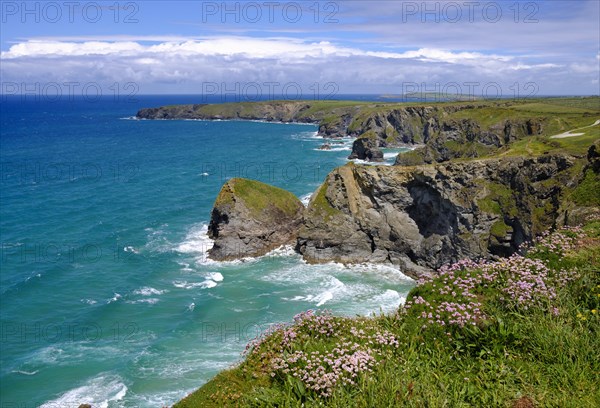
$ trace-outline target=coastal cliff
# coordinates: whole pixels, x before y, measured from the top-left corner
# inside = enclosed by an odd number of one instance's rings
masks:
[[[250,180],[234,179],[225,184],[214,206],[209,233],[216,241],[213,259],[232,259],[264,253],[278,244],[292,244],[308,263],[380,263],[393,265],[419,282],[395,314],[361,318],[342,318],[310,310],[294,317],[294,324],[278,326],[249,343],[243,363],[222,373],[178,403],[176,407],[227,406],[357,405],[364,406],[394,406],[468,404],[479,406],[499,405],[535,407],[554,403],[561,390],[581,378],[577,406],[597,406],[597,359],[590,358],[598,348],[600,217],[600,127],[590,124],[600,113],[600,109],[577,100],[557,109],[555,100],[541,104],[520,104],[525,111],[485,107],[454,109],[450,106],[412,109],[352,108],[354,116],[321,117],[320,134],[332,136],[340,129],[357,137],[353,154],[377,161],[381,138],[422,145],[418,149],[399,155],[396,166],[374,166],[350,163],[332,170],[312,196],[306,209],[289,193]],[[568,350],[569,358],[557,357],[556,349]],[[452,368],[432,378],[441,366]],[[498,383],[498,367],[507,375]],[[282,213],[268,206],[294,209]],[[571,137],[567,130],[585,130]],[[356,384],[353,377],[368,379]],[[246,191],[237,185],[252,186]]]
[[[410,165],[440,163],[459,158],[489,157],[507,150],[515,143],[528,138],[563,132],[579,125],[587,125],[600,113],[599,98],[581,98],[577,101],[553,100],[514,100],[440,103],[433,104],[357,102],[353,101],[273,101],[215,104],[176,105],[142,109],[135,115],[140,119],[254,120],[307,123],[318,125],[318,135],[329,138],[348,137],[357,138],[349,158],[370,161],[381,161],[383,154],[381,148],[414,147],[414,151],[396,156],[396,165]]]
[[[565,195],[581,181],[582,175],[576,167],[577,158],[560,154],[529,158],[506,158],[410,167],[365,166],[347,165],[333,171],[312,198],[298,235],[298,249],[307,261],[319,263],[333,260],[345,263],[375,262],[397,265],[412,276],[421,276],[443,265],[467,258],[491,258],[511,255],[524,243],[548,228],[563,222],[567,214],[563,206]]]
[[[563,154],[555,154],[529,158],[511,157],[417,166],[361,166],[350,163],[334,170],[313,195],[305,212],[296,203],[290,219],[279,216],[258,220],[246,210],[230,211],[227,203],[237,200],[229,181],[223,188],[213,211],[210,230],[217,243],[210,255],[215,259],[227,259],[256,255],[294,238],[298,252],[310,263],[340,262],[345,263],[385,263],[399,266],[402,271],[414,277],[424,276],[443,265],[467,258],[492,258],[509,256],[517,251],[519,246],[548,228],[581,220],[597,208],[578,204],[572,198],[584,181],[590,179],[595,187],[598,183],[597,145],[590,148],[589,159]],[[277,231],[285,227],[285,239],[273,241],[267,231]],[[230,237],[223,239],[215,231],[231,230]],[[239,236],[239,231],[252,235],[254,239]],[[262,226],[256,229],[255,222]]]

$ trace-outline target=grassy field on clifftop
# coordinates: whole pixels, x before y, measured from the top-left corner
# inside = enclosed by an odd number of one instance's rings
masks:
[[[270,332],[249,345],[245,360],[238,366],[220,374],[207,384],[178,403],[176,407],[374,407],[595,407],[600,405],[600,221],[591,221],[583,228],[560,229],[542,236],[527,252],[526,256],[516,255],[500,261],[483,263],[465,261],[442,268],[433,280],[423,281],[411,292],[405,305],[394,314],[362,318],[335,317],[326,311],[309,311],[297,315],[291,324],[274,326]]]

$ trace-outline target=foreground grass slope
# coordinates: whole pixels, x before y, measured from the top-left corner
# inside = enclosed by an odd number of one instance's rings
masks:
[[[421,282],[409,295],[407,302],[396,314],[361,318],[336,317],[325,311],[301,313],[295,317],[293,324],[276,326],[261,338],[250,344],[245,359],[239,366],[221,373],[207,384],[178,403],[175,407],[310,407],[314,406],[349,407],[589,407],[600,406],[600,257],[600,221],[596,220],[581,228],[560,229],[544,235],[522,255],[489,263],[466,261],[442,268],[435,279]]]

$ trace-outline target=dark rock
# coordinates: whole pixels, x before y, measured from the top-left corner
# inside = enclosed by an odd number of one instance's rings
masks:
[[[253,180],[236,178],[228,181],[222,188],[215,202],[211,215],[211,220],[209,226],[209,236],[215,240],[214,246],[209,252],[209,258],[217,260],[230,260],[248,257],[260,256],[282,245],[295,243],[297,231],[301,223],[304,207],[300,200],[290,193],[281,189]]]
[[[595,173],[600,173],[600,139],[595,141],[593,145],[588,149],[588,154],[587,156],[590,166]]]
[[[403,271],[414,276],[424,275],[445,264],[468,258],[488,258],[496,256],[507,256],[515,252],[520,244],[553,225],[559,216],[561,191],[573,176],[569,171],[574,164],[574,158],[562,155],[548,155],[537,158],[504,158],[452,163],[433,166],[399,167],[346,165],[333,171],[311,200],[298,235],[298,249],[307,261],[315,263],[334,261],[345,263],[380,262],[399,265]]]
[[[357,159],[378,162],[382,162],[384,157],[383,152],[378,148],[377,141],[372,138],[359,138],[354,141],[352,149],[352,152],[348,158],[351,159]]]

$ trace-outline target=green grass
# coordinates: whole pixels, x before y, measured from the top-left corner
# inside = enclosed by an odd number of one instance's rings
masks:
[[[589,109],[572,106],[558,104],[554,104],[550,101],[546,102],[541,102],[529,103],[513,107],[515,110],[531,112],[537,113],[552,114],[556,114],[575,113],[577,114],[591,112],[591,110]]]
[[[289,192],[254,180],[239,178],[233,178],[225,184],[217,198],[215,205],[222,205],[233,202],[236,199],[241,199],[249,210],[250,209],[256,216],[265,210],[275,207],[286,215],[294,215],[299,209],[304,207],[296,196]]]
[[[488,192],[488,195],[482,199],[478,200],[477,204],[481,210],[494,214],[501,215],[503,214],[509,217],[515,217],[518,215],[518,211],[513,194],[513,192],[510,188],[498,183],[487,183],[485,186]]]
[[[341,213],[341,211],[333,207],[328,200],[326,196],[327,190],[327,183],[323,183],[319,188],[309,207],[311,210],[316,212],[326,220],[328,220],[337,215]]]
[[[600,176],[591,170],[587,170],[584,179],[572,193],[571,198],[576,204],[583,206],[596,206],[600,207]]]
[[[586,237],[570,233],[577,244],[559,252],[546,250],[542,247],[531,255],[547,265],[553,275],[560,270],[577,271],[577,278],[563,285],[556,282],[557,297],[550,302],[526,309],[508,306],[495,284],[478,286],[475,291],[486,317],[479,320],[475,326],[422,327],[424,320],[419,318],[426,305],[414,306],[391,315],[380,315],[369,318],[345,318],[322,314],[318,317],[297,319],[295,325],[275,330],[260,341],[239,366],[220,374],[197,391],[178,403],[175,407],[321,407],[517,407],[516,402],[530,401],[537,407],[600,407],[600,321],[598,311],[600,307],[600,222],[595,221],[585,227]],[[347,342],[375,350],[377,363],[371,366],[372,372],[360,372],[352,385],[337,385],[326,398],[307,387],[303,381],[272,367],[274,359],[281,357],[287,358],[300,351],[308,355],[326,355]],[[446,284],[441,276],[412,290],[407,300],[414,301],[420,296],[433,305],[460,299],[462,295],[441,295],[440,289]],[[397,341],[397,346],[382,345],[375,339],[382,334]],[[468,268],[454,274],[466,279],[479,273],[477,269]],[[291,327],[297,337],[285,342],[286,333]],[[500,280],[510,271],[499,266]]]

